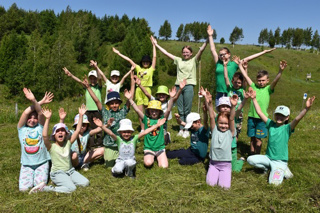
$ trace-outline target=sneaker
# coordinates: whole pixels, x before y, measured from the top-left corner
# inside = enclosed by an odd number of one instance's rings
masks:
[[[245,161],[245,158],[244,157],[240,157],[240,160]]]
[[[44,182],[42,182],[40,183],[36,186],[32,188],[29,192],[29,194],[36,193],[40,191],[43,191],[43,189],[46,185],[46,183]]]
[[[284,174],[284,178],[288,179],[293,177],[293,175],[288,166],[287,169],[286,169]]]
[[[184,138],[188,138],[190,135],[189,131],[184,131],[182,138],[183,137]]]
[[[89,169],[89,164],[88,163],[84,163],[81,167],[82,170],[84,171],[88,171]]]
[[[167,144],[171,143],[171,139],[170,132],[167,132],[166,136],[165,134],[165,145],[169,145]]]
[[[178,136],[183,137],[184,131],[182,130],[180,130],[177,135]]]

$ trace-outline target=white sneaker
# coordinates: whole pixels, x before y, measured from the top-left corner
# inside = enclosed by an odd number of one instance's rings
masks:
[[[184,131],[182,130],[180,130],[177,135],[178,136],[183,137]]]
[[[89,169],[89,164],[88,163],[84,163],[81,167],[82,170],[84,171],[88,171]]]
[[[288,166],[287,169],[286,169],[284,174],[284,178],[288,179],[293,177],[293,175]]]
[[[43,190],[43,189],[46,185],[46,183],[44,182],[39,183],[37,186],[36,186],[32,188],[29,192],[29,194],[36,193]]]
[[[189,131],[184,131],[182,138],[183,137],[184,138],[188,138],[190,135]]]

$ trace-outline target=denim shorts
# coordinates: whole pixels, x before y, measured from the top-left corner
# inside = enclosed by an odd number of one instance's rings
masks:
[[[266,127],[265,121],[264,123],[261,119],[256,118],[248,117],[247,129],[247,133],[248,137],[265,138],[267,137],[268,131]]]

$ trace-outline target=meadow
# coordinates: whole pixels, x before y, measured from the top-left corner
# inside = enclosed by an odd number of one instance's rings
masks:
[[[156,164],[150,169],[146,169],[143,165],[143,139],[136,150],[137,165],[136,179],[124,178],[120,179],[112,177],[110,169],[106,169],[102,162],[95,162],[88,172],[79,171],[90,180],[90,186],[86,188],[79,188],[71,194],[39,193],[30,195],[18,191],[18,182],[20,167],[20,148],[16,126],[17,120],[14,110],[16,99],[6,99],[7,90],[4,85],[0,85],[0,144],[2,148],[0,152],[0,175],[1,179],[0,192],[0,212],[65,212],[69,211],[78,212],[320,212],[320,142],[319,138],[320,104],[318,98],[312,108],[298,125],[291,137],[289,143],[289,167],[294,175],[292,179],[284,180],[283,184],[276,187],[268,184],[267,175],[245,163],[242,172],[232,174],[232,185],[230,190],[207,186],[205,180],[208,163],[208,158],[205,163],[191,166],[180,166],[177,160],[169,160],[169,169],[160,169]],[[254,80],[257,71],[261,69],[269,70],[271,82],[279,70],[279,62],[283,59],[287,60],[288,65],[271,98],[268,117],[272,118],[272,112],[277,105],[283,104],[288,106],[291,110],[291,119],[298,115],[304,104],[302,97],[304,93],[318,96],[320,89],[320,56],[309,51],[290,50],[279,48],[273,52],[256,59],[249,63],[249,74]],[[49,106],[54,112],[50,128],[58,121],[58,107],[64,107],[68,113],[66,123],[70,127],[79,106],[85,101],[83,97],[72,97],[60,102],[54,101]],[[214,86],[213,75],[213,61],[208,46],[201,59],[202,84]],[[165,148],[169,150],[189,147],[189,139],[176,137],[178,127],[175,120],[170,120],[168,128],[171,133],[173,142]],[[238,142],[238,156],[248,157],[249,145],[249,139],[246,135],[246,115],[244,119],[243,129]],[[262,47],[237,45],[230,48],[233,54],[238,55],[242,58],[260,51]],[[173,54],[179,56],[182,46],[188,43],[172,41],[159,43]],[[159,74],[159,83],[172,87],[176,78],[161,70],[157,70]],[[138,127],[138,121],[135,113],[132,109],[128,116],[134,122],[134,127]],[[24,101],[18,104],[19,114],[29,105]],[[193,111],[197,111],[198,99],[195,95],[193,107]],[[190,43],[194,50],[198,49],[201,43]],[[306,81],[306,73],[312,73],[311,81]],[[266,139],[263,143],[262,154],[266,149]],[[158,62],[164,56],[158,51]],[[249,103],[244,111],[247,115]],[[178,108],[174,107],[173,112],[177,112]],[[223,46],[218,44],[217,49]]]

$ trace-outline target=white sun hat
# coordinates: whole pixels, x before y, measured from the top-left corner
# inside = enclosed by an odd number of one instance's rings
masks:
[[[134,132],[134,130],[132,126],[132,123],[130,119],[123,119],[119,121],[120,126],[118,130],[117,131],[117,132],[124,131],[130,131]]]

